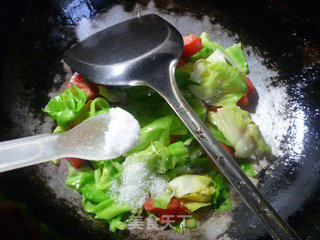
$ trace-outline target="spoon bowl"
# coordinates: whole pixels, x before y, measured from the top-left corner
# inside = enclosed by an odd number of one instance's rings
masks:
[[[89,119],[76,126],[67,132],[59,134],[57,140],[57,152],[61,152],[62,157],[66,157],[64,156],[82,158],[88,160],[104,160],[117,158],[130,150],[138,142],[140,134],[140,127],[138,123],[131,114],[119,108],[113,108],[107,113],[103,113]],[[115,121],[120,121],[121,124],[114,125]],[[115,118],[114,116],[121,114],[121,118]],[[128,120],[123,123],[122,119]],[[110,134],[111,131],[115,132],[114,134]]]
[[[159,69],[163,66],[167,67],[172,60],[179,58],[182,52],[183,42],[181,34],[170,24],[169,24],[157,15],[152,14],[122,22],[118,24],[105,29],[93,35],[76,45],[66,52],[64,61],[72,68],[75,69],[84,77],[100,84],[105,84],[117,86],[124,85],[134,86],[139,85],[146,85],[153,86],[154,80],[158,77],[153,75],[159,73]]]
[[[112,108],[109,112],[100,114],[96,116],[92,117],[66,132],[55,134],[45,134],[36,136],[17,139],[0,143],[0,172],[6,171],[65,157],[71,157],[82,158],[88,160],[102,160],[113,159],[122,155],[131,149],[138,142],[140,133],[140,127],[138,123],[131,114],[119,108]]]
[[[82,158],[89,160],[100,160],[111,159],[108,155],[105,150],[105,132],[108,131],[108,126],[110,122],[110,113],[103,113],[85,121],[68,131],[64,133],[59,134],[57,138],[57,150],[65,156]]]

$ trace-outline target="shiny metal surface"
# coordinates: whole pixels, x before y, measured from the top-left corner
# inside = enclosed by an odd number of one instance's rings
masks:
[[[126,21],[105,29],[93,35],[74,46],[66,53],[65,60],[71,68],[90,80],[101,84],[112,85],[127,85],[131,86],[146,85],[154,89],[165,99],[188,128],[218,167],[241,196],[247,205],[259,218],[274,239],[300,239],[294,231],[280,216],[242,171],[237,164],[226,152],[182,97],[176,84],[174,76],[174,70],[182,51],[183,44],[181,35],[173,26],[157,15],[148,15]]]
[[[159,16],[153,15],[149,15],[143,17],[123,22],[105,29],[91,36],[87,39],[71,48],[65,55],[65,60],[69,66],[76,70],[87,79],[92,79],[97,83],[112,85],[141,85],[150,84],[158,77],[153,74],[163,73],[158,69],[165,66],[168,62],[181,54],[182,45],[181,41],[175,41],[182,37],[172,26],[166,25],[166,21],[161,21]],[[167,82],[162,82],[162,88],[166,86]]]

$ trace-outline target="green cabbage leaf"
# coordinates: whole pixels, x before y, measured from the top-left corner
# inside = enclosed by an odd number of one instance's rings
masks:
[[[112,180],[119,178],[121,174],[122,168],[121,164],[124,158],[120,157],[118,159],[94,162],[93,169],[87,166],[77,170],[70,166],[68,176],[66,180],[66,185],[79,191],[83,196],[83,201],[82,203],[84,210],[94,215],[95,219],[106,221],[109,225],[110,230],[114,232],[118,229],[123,230],[126,228],[129,219],[132,214],[128,206],[117,203],[116,196],[111,195],[109,191]]]
[[[213,64],[206,60],[198,60],[194,65],[193,70],[191,74],[191,80],[200,85],[189,85],[189,89],[192,94],[208,103],[209,105],[214,106],[224,106],[228,104],[236,104],[239,99],[247,93],[248,89],[244,78],[240,72],[231,66],[226,63],[219,61],[213,63]]]
[[[235,156],[238,158],[247,158],[253,156],[259,156],[263,155],[266,151],[270,151],[271,149],[269,145],[267,145],[262,136],[258,126],[254,124],[248,112],[243,110],[239,107],[235,105],[227,105],[218,109],[217,112],[212,112],[212,111],[208,113],[208,121],[216,126],[222,133],[227,140],[231,143],[235,150]]]
[[[76,86],[72,84],[70,89],[66,89],[64,93],[60,94],[51,100],[49,102],[44,109],[44,112],[51,116],[52,119],[56,121],[61,128],[66,129],[72,128],[70,122],[78,118],[86,102],[87,98],[85,92]]]

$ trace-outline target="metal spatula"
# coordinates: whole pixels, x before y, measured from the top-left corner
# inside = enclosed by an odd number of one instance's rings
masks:
[[[146,85],[158,92],[169,104],[208,154],[214,163],[221,171],[242,197],[247,206],[256,214],[269,232],[276,239],[300,239],[297,235],[285,221],[281,218],[270,204],[262,195],[230,156],[212,135],[208,129],[186,102],[180,93],[175,81],[174,72],[183,48],[183,41],[181,35],[173,26],[157,15],[147,15],[142,17],[125,21],[105,29],[89,37],[71,48],[65,55],[65,60],[72,69],[78,72],[84,77],[96,83],[117,86],[123,85],[130,86]]]

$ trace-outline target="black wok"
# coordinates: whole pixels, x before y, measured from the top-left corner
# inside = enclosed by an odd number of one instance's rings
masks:
[[[318,1],[243,1],[122,1],[82,0],[70,1],[66,0],[44,1],[32,0],[28,1],[9,1],[2,3],[0,51],[1,61],[0,90],[0,140],[4,140],[52,131],[53,123],[41,110],[46,104],[49,98],[61,90],[66,79],[70,77],[71,73],[61,60],[64,52],[77,41],[75,27],[82,17],[96,18],[110,25],[136,15],[153,12],[164,16],[184,34],[198,34],[203,31],[209,31],[217,41],[226,46],[238,41],[242,41],[251,71],[251,77],[259,92],[249,108],[274,151],[269,160],[259,165],[260,170],[258,185],[260,189],[303,239],[318,239],[320,232],[320,161],[320,146],[319,142],[320,126],[320,94],[320,19],[318,15],[320,5]],[[203,227],[187,232],[184,236],[164,230],[160,233],[139,231],[112,234],[107,231],[105,225],[94,220],[82,211],[80,195],[65,186],[64,182],[67,172],[66,164],[63,162],[57,167],[49,163],[0,174],[0,193],[13,200],[26,203],[40,221],[44,222],[64,239],[100,239],[117,238],[148,239],[153,238],[210,239],[230,237],[232,239],[270,239],[259,222],[235,195],[234,210],[215,214],[200,212]]]

